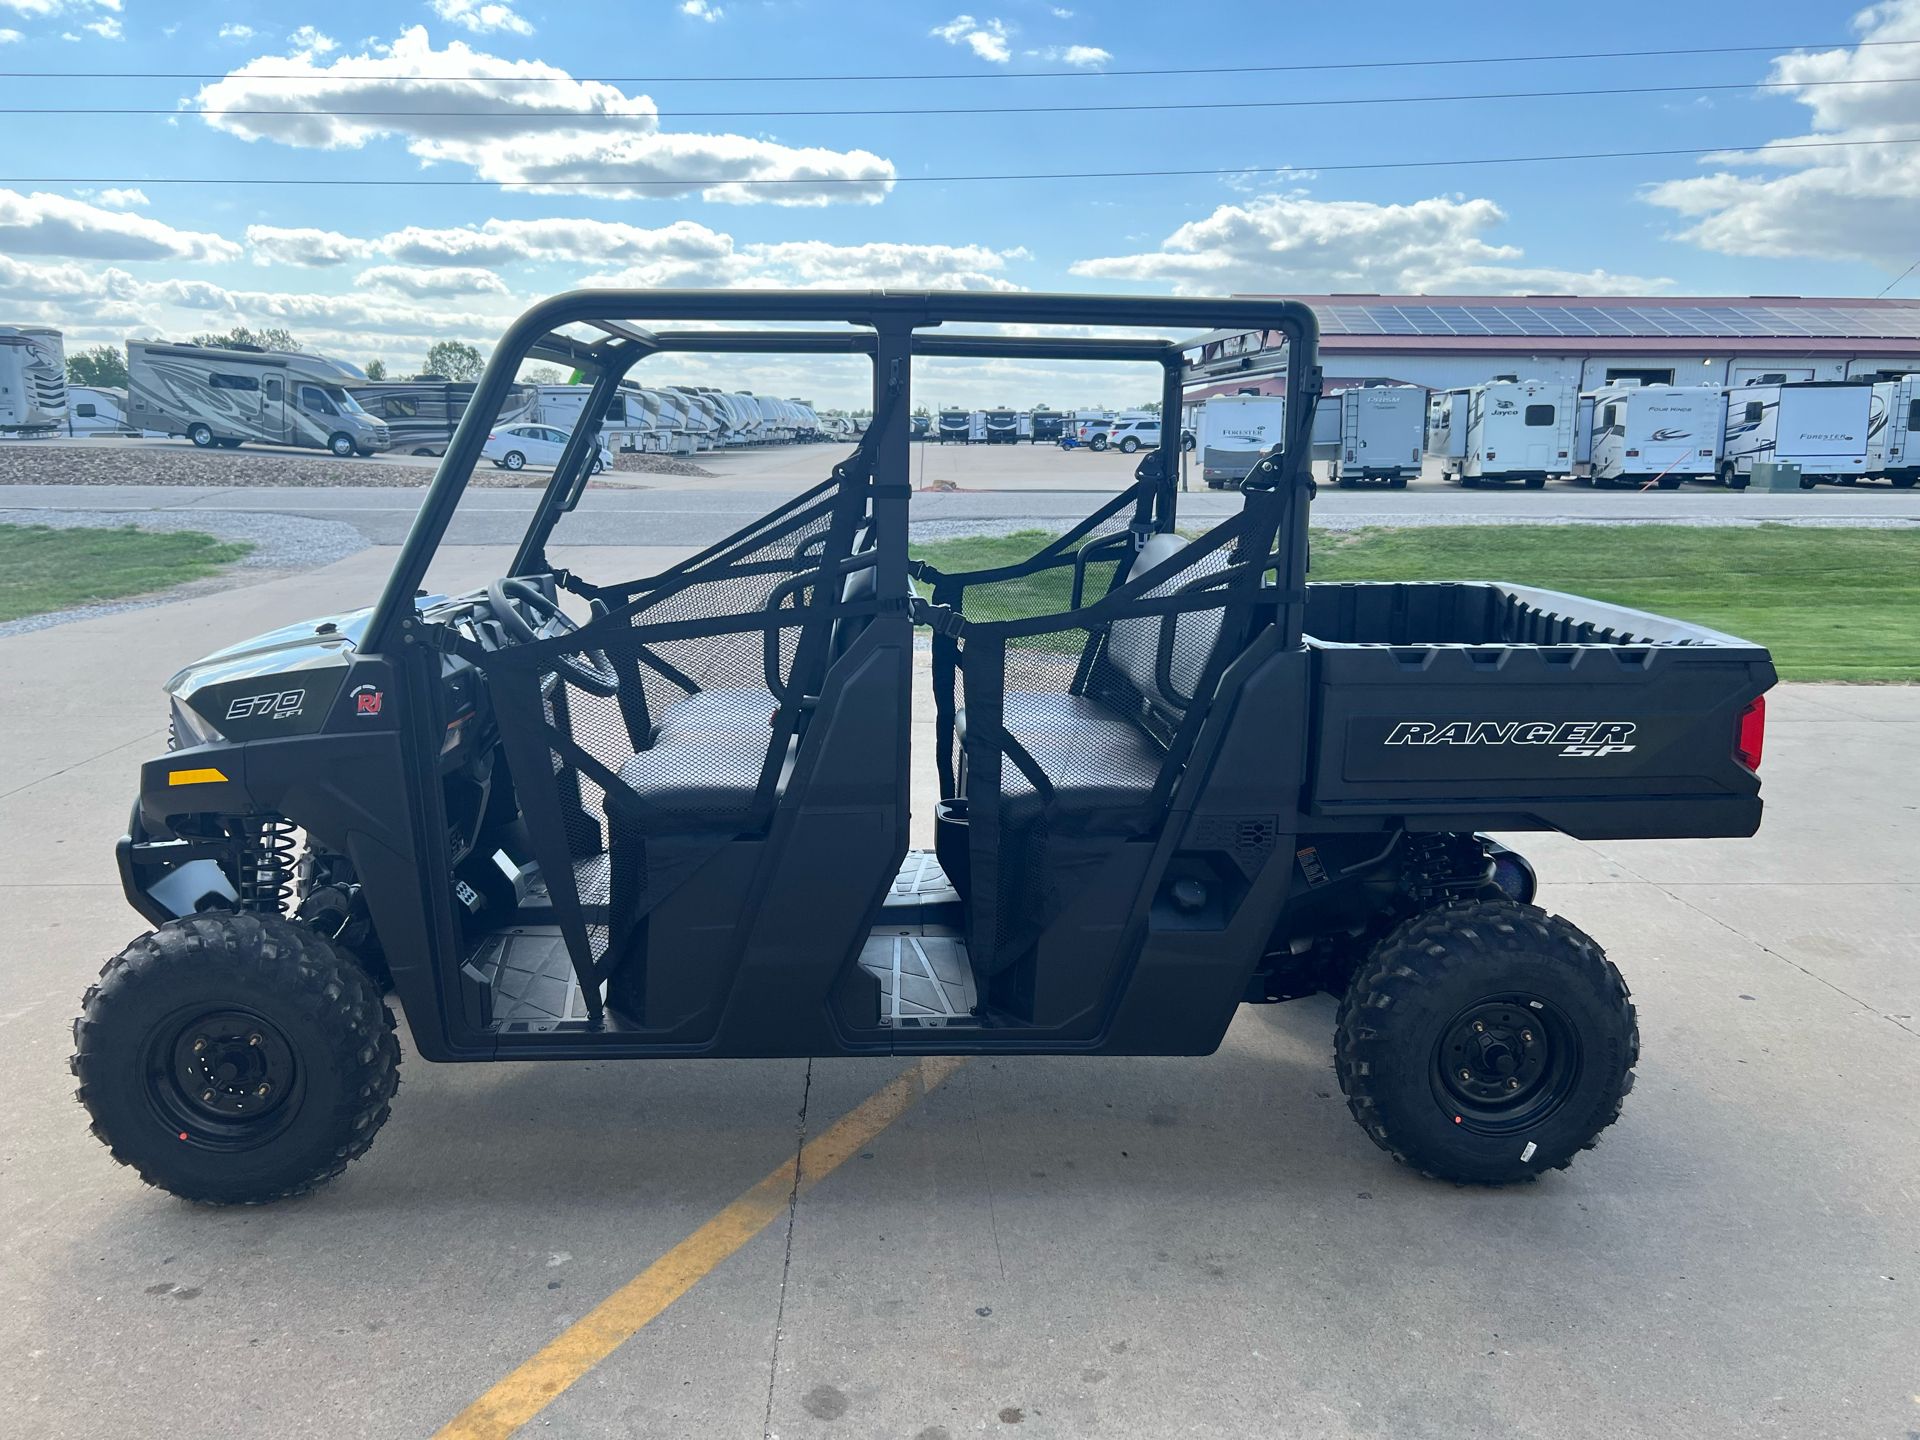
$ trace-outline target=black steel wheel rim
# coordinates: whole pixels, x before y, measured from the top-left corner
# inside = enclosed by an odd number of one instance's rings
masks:
[[[257,1147],[280,1135],[298,1115],[305,1082],[293,1047],[279,1027],[260,1013],[241,1007],[178,1012],[153,1029],[143,1060],[147,1096],[157,1118],[183,1142],[214,1150],[243,1150]]]
[[[1481,1135],[1503,1135],[1530,1129],[1544,1122],[1563,1105],[1579,1081],[1582,1055],[1579,1033],[1558,1005],[1534,994],[1515,992],[1482,998],[1463,1008],[1440,1031],[1432,1052],[1431,1079],[1435,1099],[1453,1122],[1465,1130]]]

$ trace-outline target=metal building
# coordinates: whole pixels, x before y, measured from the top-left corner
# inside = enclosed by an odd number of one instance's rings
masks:
[[[1438,391],[1503,378],[1569,381],[1585,392],[1620,379],[1681,385],[1741,385],[1772,380],[1880,378],[1920,371],[1920,300],[1783,297],[1394,296],[1344,294],[1303,298],[1315,310],[1321,326],[1320,358],[1329,392],[1369,381],[1410,383]],[[1266,335],[1222,331],[1203,336],[1189,379],[1189,402],[1245,390],[1279,393],[1284,384],[1284,357]]]

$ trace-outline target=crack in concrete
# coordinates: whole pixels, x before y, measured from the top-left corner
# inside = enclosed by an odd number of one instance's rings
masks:
[[[769,1378],[763,1421],[762,1440],[772,1440],[771,1421],[778,1375],[778,1356],[783,1336],[784,1312],[792,1258],[804,1153],[807,1137],[807,1124],[813,1062],[809,1058],[805,1071],[798,1120],[792,1187],[789,1194],[787,1223],[769,1366]]]

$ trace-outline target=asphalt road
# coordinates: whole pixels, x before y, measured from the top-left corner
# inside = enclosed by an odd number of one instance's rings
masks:
[[[1771,696],[1764,830],[1751,842],[1588,843],[1514,836],[1541,869],[1543,902],[1600,937],[1636,991],[1645,1051],[1623,1121],[1570,1171],[1512,1191],[1455,1190],[1397,1170],[1352,1124],[1332,1082],[1330,1001],[1245,1010],[1217,1055],[1196,1060],[975,1059],[883,1122],[730,1250],[710,1236],[762,1184],[908,1070],[890,1061],[432,1067],[409,1056],[393,1118],[367,1157],[315,1197],[258,1210],[200,1210],[145,1189],[88,1135],[66,1068],[69,1020],[98,965],[142,927],[118,894],[112,856],[139,762],[164,744],[159,682],[175,666],[249,633],[365,599],[392,555],[372,548],[327,569],[0,641],[0,894],[10,930],[0,1020],[0,1417],[0,1431],[25,1436],[424,1436],[447,1424],[610,1297],[622,1327],[662,1295],[656,1260],[686,1260],[693,1283],[538,1411],[524,1432],[573,1437],[1287,1436],[1292,1437],[1906,1437],[1920,1427],[1920,891],[1911,869],[1920,845],[1920,709],[1913,689],[1786,686]],[[497,549],[449,553],[433,583],[469,585],[498,570]],[[673,556],[598,549],[576,563],[637,574]]]

